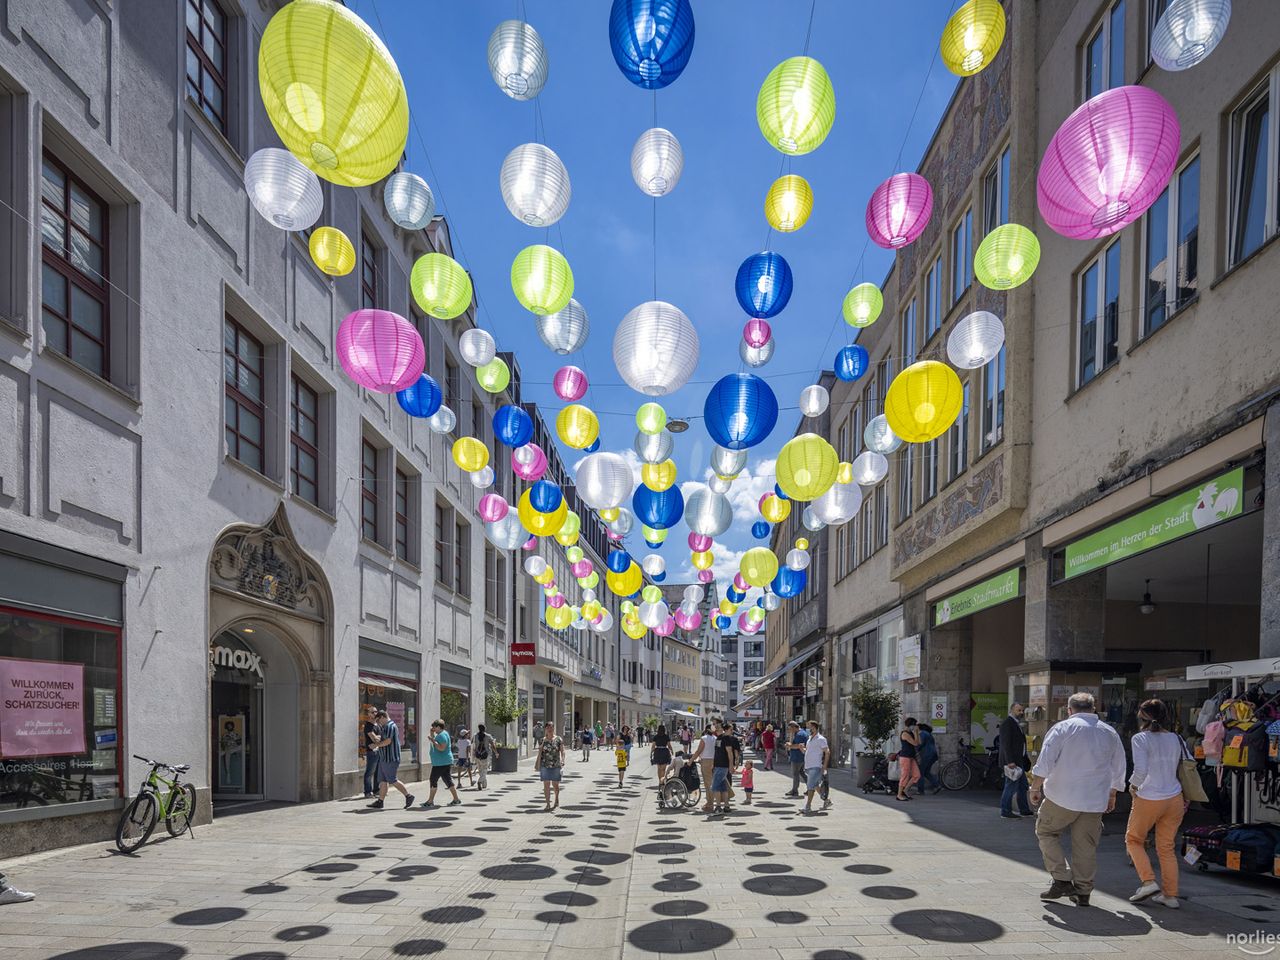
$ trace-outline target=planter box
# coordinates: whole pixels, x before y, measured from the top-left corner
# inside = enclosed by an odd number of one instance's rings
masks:
[[[867,781],[874,771],[875,766],[879,759],[879,755],[874,755],[859,754],[855,757],[856,765],[856,785],[859,787]]]
[[[491,770],[495,773],[513,773],[517,771],[518,763],[518,747],[496,749]]]

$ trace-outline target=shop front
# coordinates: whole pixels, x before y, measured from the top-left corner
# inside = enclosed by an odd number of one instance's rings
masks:
[[[363,721],[368,707],[385,711],[397,727],[401,749],[401,779],[408,782],[418,777],[421,765],[420,754],[420,669],[420,660],[417,653],[361,637],[359,655],[359,707],[357,713],[357,728],[352,732],[356,748],[357,769],[363,771],[367,749],[363,735]]]
[[[474,724],[471,688],[471,672],[470,668],[441,660],[440,665],[440,701],[439,719],[443,720],[447,732],[456,741],[461,730],[470,728]]]
[[[563,674],[540,665],[532,669],[531,704],[531,735],[535,743],[544,735],[545,723],[554,723],[558,735],[571,739],[573,734],[573,706],[572,683]]]

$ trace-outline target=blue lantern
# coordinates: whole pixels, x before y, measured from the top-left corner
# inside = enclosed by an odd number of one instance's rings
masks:
[[[597,452],[600,449],[601,443],[599,436],[587,447],[582,451],[586,454]]]
[[[673,527],[683,516],[684,502],[679,486],[673,486],[663,491],[655,491],[642,484],[636,488],[633,496],[632,509],[637,519],[643,524],[655,529],[667,529]],[[658,545],[650,543],[651,548]]]
[[[397,400],[402,409],[412,417],[429,418],[438,411],[442,403],[442,391],[434,379],[424,373],[416,383],[396,393]]]
[[[853,344],[844,347],[837,353],[834,364],[835,375],[841,380],[847,382],[856,381],[869,369],[869,355],[867,350],[859,344]]]
[[[790,267],[780,254],[765,251],[751,256],[744,260],[737,273],[735,288],[738,301],[745,312],[751,317],[767,319],[778,315],[787,305],[793,289],[793,279]]]
[[[504,444],[513,448],[525,445],[533,438],[534,426],[530,415],[521,407],[513,405],[503,405],[495,411],[492,422],[495,435]]]
[[[629,554],[624,550],[615,550],[610,552],[606,560],[607,565],[612,572],[619,574],[626,572],[629,568],[632,562]]]
[[[665,571],[664,572],[654,575],[650,578],[656,583],[660,583],[666,580],[667,576]]]
[[[763,608],[765,607],[764,595],[761,595],[757,600],[755,604],[757,606]]]
[[[771,526],[767,521],[759,520],[752,525],[751,530],[752,536],[759,540],[765,540],[769,538],[771,531]]]
[[[726,599],[735,604],[740,603],[745,599],[745,592],[737,590],[735,587],[731,586],[726,589]]]
[[[610,16],[609,33],[613,56],[624,76],[632,83],[644,89],[656,90],[666,87],[677,79],[689,61],[693,49],[695,28],[692,7],[688,0],[614,0]]]
[[[554,482],[543,479],[533,484],[529,490],[530,504],[534,509],[542,513],[551,513],[558,509],[563,499],[563,495],[560,489]]]
[[[721,615],[716,617],[716,627],[722,631],[728,630],[732,624],[732,618]]]
[[[778,573],[770,585],[771,591],[781,598],[785,599],[799,595],[805,588],[807,581],[807,570],[793,570],[785,566],[780,566]]]
[[[775,483],[774,493],[779,499],[786,500],[790,499],[788,495],[783,491],[779,484]]]
[[[778,406],[776,397],[767,382],[751,373],[728,374],[715,384],[707,396],[704,406],[704,419],[709,434],[718,445],[733,450],[746,449],[757,445],[766,439],[776,424],[778,415]]]

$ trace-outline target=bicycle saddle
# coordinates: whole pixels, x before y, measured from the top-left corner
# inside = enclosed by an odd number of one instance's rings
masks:
[[[176,765],[172,765],[171,769],[177,773],[182,774],[188,772],[192,768],[187,764],[180,764]]]

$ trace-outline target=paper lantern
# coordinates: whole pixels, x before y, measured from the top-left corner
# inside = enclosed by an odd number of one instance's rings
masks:
[[[843,302],[842,311],[846,323],[856,328],[866,327],[875,322],[883,308],[883,296],[879,288],[873,283],[866,282],[857,285],[849,291]]]
[[[673,526],[680,520],[684,510],[684,500],[679,487],[672,487],[664,491],[655,491],[643,485],[637,486],[632,498],[632,509],[636,516],[645,526],[658,530],[665,530]]]
[[[510,511],[500,520],[485,524],[485,535],[498,549],[513,550],[522,546],[528,538],[528,534],[521,523],[517,511]]]
[[[628,508],[622,507],[619,511],[616,519],[607,521],[610,534],[619,538],[624,537],[630,533],[634,526],[635,520],[634,516]]]
[[[494,434],[504,445],[514,448],[522,447],[532,439],[534,431],[533,418],[522,408],[512,404],[500,406],[495,412],[492,419]]]
[[[451,432],[456,425],[456,415],[452,409],[447,406],[441,406],[428,420],[428,426],[435,433],[443,434]]]
[[[539,337],[548,348],[561,355],[565,355],[576,352],[584,346],[589,336],[590,326],[588,315],[579,302],[571,298],[564,308],[553,313],[542,315],[535,315],[535,324]]]
[[[661,197],[671,192],[678,183],[683,167],[683,152],[679,141],[671,131],[660,127],[655,127],[642,133],[635,143],[631,155],[631,172],[634,181],[643,192],[653,197]]]
[[[637,432],[633,444],[633,448],[643,463],[656,464],[669,459],[674,449],[674,440],[671,434],[666,430],[654,435]]]
[[[829,393],[826,388],[818,384],[814,384],[806,387],[801,391],[799,405],[802,415],[806,417],[819,417],[828,409],[830,401]]]
[[[666,87],[678,77],[687,65],[693,49],[695,32],[693,10],[688,0],[614,0],[610,13],[609,30],[610,45],[615,61],[626,79],[643,89],[656,90]]]
[[[606,584],[611,591],[619,596],[628,597],[639,591],[643,584],[643,574],[639,565],[631,562],[622,573],[611,572],[606,575]]]
[[[855,381],[867,372],[870,364],[869,355],[866,349],[859,344],[851,344],[840,349],[837,354],[833,366],[834,371],[838,379],[847,382]]]
[[[805,56],[796,56],[783,61],[770,71],[760,88],[756,108],[758,125],[766,141],[781,152],[793,156],[809,153],[822,144],[833,126],[836,108],[834,88],[826,71],[818,60]]]
[[[511,463],[512,469],[516,476],[527,482],[533,482],[541,478],[545,473],[549,465],[545,452],[536,444],[530,443],[512,451]]]
[[[864,486],[872,486],[878,484],[888,473],[888,460],[884,455],[873,451],[863,451],[851,463],[853,478],[857,484]]]
[[[736,373],[725,376],[712,387],[704,404],[704,417],[706,428],[713,441],[721,447],[733,450],[743,450],[757,445],[766,439],[777,423],[778,405],[773,391],[763,379],[752,374]]]
[[[428,315],[441,319],[452,319],[464,313],[471,306],[473,294],[472,282],[468,274],[453,258],[441,253],[427,253],[418,258],[412,269],[410,279],[410,290],[418,306]]]
[[[647,434],[656,434],[665,429],[667,418],[666,412],[661,405],[655,402],[650,402],[641,405],[637,410],[635,419],[640,431]]]
[[[588,455],[578,466],[576,472],[576,486],[581,499],[589,506],[597,510],[605,510],[621,506],[630,496],[634,482],[630,465],[624,457],[614,453],[602,452]]]
[[[643,484],[653,490],[661,492],[673,486],[677,477],[677,471],[676,464],[671,460],[666,460],[658,464],[652,464],[646,463],[641,466],[641,475]]]
[[[772,228],[783,233],[794,232],[804,226],[811,214],[813,207],[813,194],[810,185],[803,177],[793,174],[787,174],[777,179],[771,186],[766,195],[764,207],[766,219]]]
[[[511,285],[517,300],[527,309],[536,314],[551,314],[564,309],[570,301],[574,287],[573,274],[567,261],[560,252],[549,246],[537,244],[524,248],[514,259],[511,270]]]
[[[576,546],[572,546],[565,550],[565,556],[570,564],[574,564],[583,559],[584,555],[583,548]]]
[[[806,529],[816,533],[822,530],[826,525],[822,519],[817,515],[813,507],[812,503],[803,510],[801,517],[802,523]]]
[[[555,151],[539,143],[525,143],[513,149],[504,160],[500,172],[500,191],[508,209],[516,219],[531,226],[544,227],[556,223],[566,212],[571,196],[571,186],[567,170]]]
[[[843,461],[838,465],[836,483],[845,485],[853,483],[853,475],[852,464],[849,462]]]
[[[478,514],[485,523],[500,521],[509,513],[509,504],[500,494],[490,493],[481,497],[477,506]]]
[[[837,482],[824,493],[813,501],[807,510],[812,510],[817,519],[827,524],[838,525],[848,522],[856,515],[861,506],[863,497],[860,486],[852,482],[846,483]]]
[[[925,231],[934,206],[932,190],[926,178],[914,173],[898,173],[888,178],[875,189],[867,205],[865,217],[866,228],[873,242],[886,249],[898,249],[911,243]]]
[[[397,401],[401,408],[412,417],[429,418],[439,410],[443,399],[441,390],[436,381],[427,374],[422,374],[416,382],[396,393]]]
[[[771,494],[766,494],[761,503],[759,508],[762,515],[769,522],[775,524],[782,522],[791,514],[791,502]]]
[[[594,442],[599,432],[599,422],[595,413],[588,408],[579,404],[571,404],[560,411],[556,419],[557,434],[563,443],[574,449],[582,450]]]
[[[1081,105],[1063,122],[1048,145],[1037,176],[1038,209],[1046,223],[1059,234],[1074,239],[1092,239],[1112,234],[1138,219],[1163,192],[1176,165],[1180,146],[1180,128],[1175,111],[1162,96],[1146,86],[1120,86],[1104,91]]]
[[[710,459],[710,466],[715,474],[726,477],[735,477],[744,467],[748,457],[747,449],[730,449],[717,445],[713,447]]]
[[[807,569],[811,561],[810,555],[807,551],[796,548],[788,552],[785,560],[786,566],[790,569],[797,571]]]
[[[999,50],[1006,32],[1006,17],[1000,0],[967,0],[950,18],[944,28],[940,43],[941,60],[951,72],[962,77],[974,75],[990,64]]]
[[[766,251],[748,256],[740,266],[735,279],[735,291],[740,306],[751,317],[767,319],[779,314],[788,303],[793,287],[792,272],[787,262],[780,254]]]
[[[749,347],[758,348],[763,346],[770,341],[772,333],[770,324],[766,320],[758,318],[751,318],[743,327],[743,340]]]
[[[935,361],[921,361],[909,366],[895,377],[885,396],[885,417],[895,433],[904,440],[915,443],[924,443],[941,435],[954,423],[961,410],[963,400],[961,383],[955,371],[945,364]]]
[[[606,560],[606,564],[611,572],[618,573],[623,573],[630,567],[632,562],[629,554],[624,550],[615,550],[610,552]]]
[[[526,573],[532,577],[536,577],[540,575],[548,569],[548,565],[546,561],[543,557],[537,555],[526,558],[523,564],[523,567]]]
[[[488,463],[489,453],[487,446],[481,441],[472,437],[461,437],[455,441],[452,447],[452,456],[455,463],[459,468],[468,473],[481,469]]]
[[[361,386],[379,393],[396,392],[417,384],[423,372],[426,357],[423,342],[413,325],[397,314],[379,309],[362,309],[349,314],[341,323],[336,338],[336,350],[340,363],[349,377]]]
[[[749,549],[745,552],[740,562],[740,571],[747,582],[753,587],[763,587],[770,583],[777,574],[779,565],[778,560],[774,553],[766,547],[757,546]]]
[[[502,358],[496,357],[483,366],[476,369],[476,376],[478,385],[487,392],[493,394],[499,393],[506,389],[510,381],[510,371],[508,366]]]
[[[655,300],[640,304],[629,312],[618,325],[613,342],[613,357],[615,365],[623,379],[633,390],[651,396],[665,396],[684,386],[696,367],[699,356],[699,339],[695,328],[683,311],[669,303]]]
[[[987,311],[978,311],[969,314],[955,324],[948,336],[946,344],[947,356],[953,366],[962,369],[972,369],[986,365],[998,355],[1005,342],[1005,328],[1000,319],[994,314]]]
[[[592,564],[588,561],[584,559],[574,563],[571,567],[571,571],[575,578],[582,580],[589,576],[593,569]]]
[[[785,492],[782,488],[780,484],[775,483],[774,488],[774,494],[784,499],[791,499]]]
[[[642,568],[645,573],[650,576],[658,576],[664,573],[666,568],[665,560],[659,555],[655,554],[649,554],[642,562]]]
[[[784,566],[779,569],[777,574],[770,584],[771,591],[782,599],[787,599],[798,595],[803,592],[807,583],[807,571],[794,571]]]
[[[486,331],[478,328],[472,328],[463,332],[459,339],[459,353],[464,362],[473,367],[481,367],[492,361],[496,355],[496,346],[493,336]]]
[[[1171,0],[1150,34],[1150,53],[1153,61],[1163,69],[1170,71],[1186,70],[1207,58],[1224,36],[1230,19],[1232,8],[1231,0]]]
[[[763,520],[758,520],[753,523],[751,530],[752,536],[756,539],[765,540],[770,537],[772,528],[770,524]]]
[[[760,347],[752,347],[744,340],[739,342],[739,350],[740,358],[744,363],[753,368],[758,368],[763,366],[771,360],[774,354],[776,346],[776,341],[771,339]]]
[[[384,206],[389,217],[398,226],[407,230],[422,230],[429,224],[435,213],[435,198],[427,183],[419,176],[411,172],[401,171],[388,178],[383,191]]]
[[[976,252],[974,260],[974,273],[979,282],[990,289],[1003,290],[1018,286],[1030,279],[1038,264],[1040,257],[1040,244],[1034,234],[1024,226],[1010,223],[997,226],[983,239]]]
[[[809,539],[802,537],[800,537],[795,539],[794,545],[796,549],[805,550],[809,550]]]
[[[733,521],[733,509],[731,501],[725,495],[715,492],[708,487],[698,486],[689,496],[685,506],[685,521],[690,530],[709,539],[721,536],[728,531]]]
[[[863,434],[864,443],[869,450],[876,453],[887,454],[894,452],[901,447],[903,441],[901,437],[895,433],[885,416],[881,414],[868,421]]]
[[[312,232],[308,246],[313,261],[320,270],[329,276],[345,276],[354,269],[356,258],[354,247],[348,237],[339,229],[326,226],[318,228]]]
[[[570,365],[559,368],[553,376],[553,390],[560,399],[571,402],[581,399],[585,394],[589,385],[586,373],[578,367]]]
[[[305,230],[315,224],[323,210],[323,195],[317,176],[288,151],[280,148],[266,147],[255,152],[246,163],[243,180],[249,199],[258,213],[275,226],[288,231]]]
[[[778,483],[790,499],[807,501],[815,499],[827,491],[835,482],[839,459],[834,447],[823,438],[812,432],[793,437],[784,444],[777,458],[776,467]]]
[[[536,98],[547,81],[549,63],[546,49],[538,32],[527,22],[511,19],[499,23],[490,36],[487,49],[488,65],[494,81],[505,94],[519,102]]]
[[[517,513],[521,523],[528,532],[538,536],[546,536],[553,535],[563,523],[567,512],[567,502],[562,498],[553,510],[546,512],[537,510],[532,504],[531,499],[532,488],[523,493],[518,501]]]
[[[698,551],[692,553],[690,558],[692,566],[698,570],[710,570],[714,564],[714,554],[710,551]]]
[[[472,486],[477,489],[485,489],[492,485],[495,475],[492,466],[487,465],[480,470],[472,473],[469,477]]]

